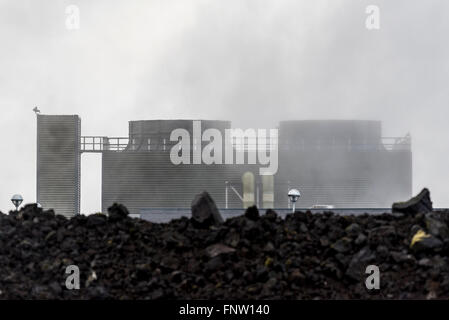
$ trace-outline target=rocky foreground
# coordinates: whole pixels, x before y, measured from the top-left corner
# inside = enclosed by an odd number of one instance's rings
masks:
[[[260,216],[256,207],[248,209],[245,215],[223,222],[211,198],[205,193],[193,201],[191,218],[178,219],[166,224],[156,224],[128,217],[126,208],[117,204],[110,208],[108,215],[98,214],[67,219],[50,211],[43,211],[34,205],[25,206],[20,212],[0,215],[0,299],[106,299],[354,299],[430,299],[449,298],[449,212],[428,211],[420,207],[413,211],[404,203],[398,205],[401,215],[386,214],[375,216],[339,216],[332,213],[316,214],[297,212],[281,219],[271,210]],[[380,270],[380,290],[368,290],[365,286],[367,265],[377,265]],[[66,268],[70,265],[77,265],[80,271],[80,290],[66,289]]]

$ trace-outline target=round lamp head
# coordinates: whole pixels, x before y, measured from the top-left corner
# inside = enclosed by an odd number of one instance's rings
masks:
[[[288,193],[288,197],[290,198],[290,201],[294,203],[297,202],[301,195],[299,191],[300,190],[294,189],[290,189]]]
[[[12,202],[17,209],[23,201],[23,199],[21,195],[17,194],[15,194],[11,199]]]

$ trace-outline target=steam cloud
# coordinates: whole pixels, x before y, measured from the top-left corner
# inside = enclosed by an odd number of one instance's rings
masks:
[[[371,119],[383,121],[384,135],[395,136],[412,133],[414,173],[414,192],[425,186],[429,187],[436,207],[449,206],[449,197],[446,191],[448,176],[447,164],[449,127],[446,123],[449,116],[449,59],[449,47],[447,43],[449,2],[443,0],[411,1],[382,1],[330,0],[326,1],[254,0],[209,1],[202,0],[142,1],[81,0],[75,1],[26,1],[0,0],[0,132],[3,140],[0,173],[0,208],[4,211],[11,207],[9,197],[15,193],[22,193],[27,203],[35,201],[35,160],[36,154],[35,117],[31,109],[37,105],[45,114],[79,114],[82,118],[82,134],[120,136],[127,136],[127,120],[169,118],[230,119],[234,126],[271,128],[283,119]],[[82,212],[98,211],[100,207],[100,166],[98,157],[83,155],[82,196]],[[370,31],[365,28],[366,6],[372,4],[380,6],[381,30]],[[80,30],[67,30],[65,7],[72,4],[80,8]]]

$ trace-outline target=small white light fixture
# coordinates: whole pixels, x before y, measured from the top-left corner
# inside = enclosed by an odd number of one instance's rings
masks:
[[[18,209],[18,208],[23,201],[23,197],[19,194],[15,194],[11,199],[12,202],[16,208],[16,212]]]
[[[292,211],[294,214],[295,210],[295,205],[298,200],[299,199],[301,195],[299,191],[300,190],[294,189],[290,189],[288,193],[288,198],[289,196],[290,201],[292,204]]]

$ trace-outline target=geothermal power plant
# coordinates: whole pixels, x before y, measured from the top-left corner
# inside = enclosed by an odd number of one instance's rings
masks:
[[[393,138],[382,136],[381,121],[349,120],[303,120],[281,121],[278,125],[278,169],[274,175],[261,175],[259,169],[264,166],[256,163],[232,164],[174,164],[170,159],[170,150],[178,143],[170,140],[171,131],[184,128],[193,137],[193,120],[152,120],[130,121],[128,137],[86,136],[82,134],[80,117],[76,115],[49,115],[37,114],[37,200],[44,208],[53,209],[59,214],[70,216],[80,214],[80,187],[81,157],[83,153],[102,153],[102,209],[104,213],[115,202],[124,204],[132,214],[140,214],[143,210],[151,208],[189,208],[195,195],[205,190],[209,192],[219,208],[244,208],[254,204],[261,208],[287,208],[289,204],[287,195],[288,189],[295,188],[301,190],[301,198],[298,206],[304,208],[320,205],[331,205],[337,208],[377,208],[388,207],[397,199],[408,199],[412,193],[412,157],[410,137]],[[231,121],[201,120],[201,130],[216,129],[225,136],[225,130],[231,128]],[[209,143],[191,138],[191,149],[202,148]],[[233,148],[237,149],[242,147],[234,143]],[[250,150],[250,145],[243,148]]]

